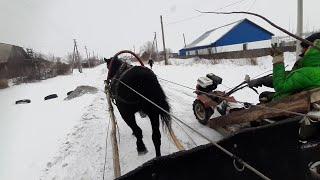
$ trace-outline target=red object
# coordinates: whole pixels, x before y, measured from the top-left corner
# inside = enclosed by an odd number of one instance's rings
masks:
[[[219,104],[211,99],[211,98],[204,94],[199,94],[201,95],[197,95],[197,99],[199,100],[204,104],[205,108],[214,107],[218,105]]]
[[[128,53],[134,56],[139,62],[141,66],[144,66],[144,64],[141,59],[140,59],[138,55],[137,55],[133,52],[129,50],[125,50],[121,51],[115,54],[111,60],[110,64],[109,65],[108,69],[111,69],[113,62],[113,58],[116,57],[121,54]],[[110,78],[110,71],[109,71],[107,76],[107,80],[111,79]]]

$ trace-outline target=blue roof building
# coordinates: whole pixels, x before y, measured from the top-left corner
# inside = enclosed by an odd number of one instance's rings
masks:
[[[247,19],[242,20],[238,21],[207,31],[189,45],[179,51],[179,56],[201,55],[217,53],[221,52],[238,51],[250,49],[255,49],[262,48],[271,47],[271,39],[274,34],[270,32],[258,25]]]

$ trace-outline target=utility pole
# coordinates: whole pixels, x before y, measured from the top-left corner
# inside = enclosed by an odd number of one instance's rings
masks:
[[[87,50],[87,47],[85,45],[85,49],[88,63],[89,68],[91,68],[90,63],[90,61]]]
[[[186,46],[185,34],[183,32],[184,45],[185,48]]]
[[[78,70],[81,74],[82,72],[82,65],[80,61],[80,58],[78,50],[77,45],[76,39],[74,39],[74,47],[73,58],[73,62],[76,61],[78,66]]]
[[[73,48],[72,61],[72,74],[74,69],[75,63],[75,44]]]
[[[303,0],[296,0],[298,1],[297,4],[297,35],[301,37],[302,37],[303,33]],[[300,41],[297,41],[296,48],[296,53],[297,59],[299,58],[299,54],[301,53]]]
[[[156,53],[156,57],[155,60],[158,60],[158,50],[157,39],[157,35],[155,31],[154,34],[154,38],[155,44],[156,50],[155,48]]]
[[[161,25],[162,33],[163,47],[163,51],[164,55],[165,65],[168,65],[168,62],[166,52],[165,41],[164,32],[163,25],[162,14],[160,17]]]

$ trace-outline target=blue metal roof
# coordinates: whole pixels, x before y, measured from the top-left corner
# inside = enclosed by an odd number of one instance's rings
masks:
[[[180,55],[185,55],[186,50],[187,51],[201,49],[212,47],[224,46],[258,41],[267,40],[271,39],[274,34],[270,32],[249,20],[244,18],[243,20],[237,21],[208,31],[202,35],[185,48],[180,50]]]

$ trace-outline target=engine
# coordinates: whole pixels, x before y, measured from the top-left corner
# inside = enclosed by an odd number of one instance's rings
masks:
[[[212,73],[208,74],[207,73],[206,77],[200,77],[197,81],[197,90],[199,90],[205,92],[211,92],[216,89],[218,85],[222,83],[222,78],[219,78],[221,77],[215,75]]]

